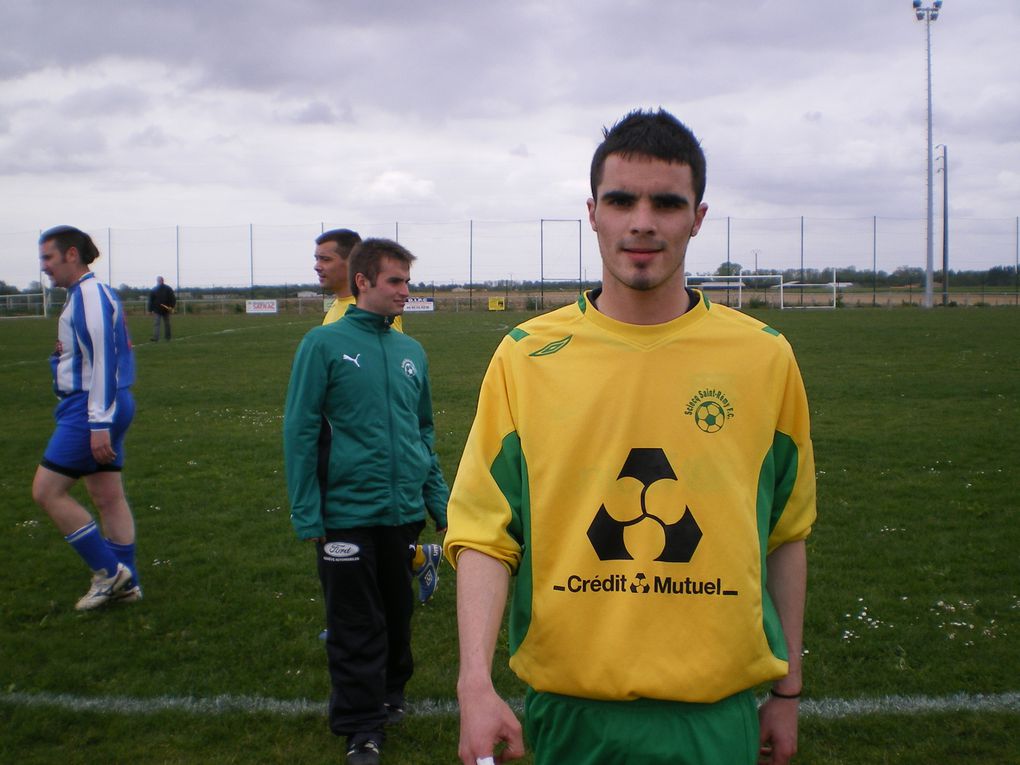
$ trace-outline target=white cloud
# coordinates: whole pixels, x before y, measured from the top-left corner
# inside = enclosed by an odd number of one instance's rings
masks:
[[[440,5],[322,0],[124,4],[118,0],[9,2],[0,9],[0,26],[8,32],[0,68],[0,232],[39,229],[58,219],[106,226],[205,225],[255,222],[521,220],[584,216],[588,163],[603,128],[634,107],[667,107],[696,130],[709,156],[708,200],[714,217],[916,218],[924,213],[924,29],[901,2],[862,0],[852,7],[809,0],[749,0],[743,3],[586,0],[492,4],[455,0]],[[1015,168],[1020,166],[1020,70],[1010,64],[1020,25],[1020,5],[948,4],[933,29],[936,141],[950,146],[952,208],[959,216],[1015,217],[1020,211]],[[0,279],[19,256],[0,250]]]
[[[413,205],[417,202],[430,199],[434,194],[434,185],[432,181],[414,177],[406,172],[398,171],[385,171],[367,185],[366,193],[371,201],[386,205],[391,205],[405,203]]]

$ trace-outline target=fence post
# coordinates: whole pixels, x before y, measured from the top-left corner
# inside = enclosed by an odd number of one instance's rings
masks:
[[[250,274],[250,293],[252,298],[254,298],[254,267],[253,260],[254,256],[253,249],[253,224],[249,223],[249,252]]]
[[[873,216],[873,307],[877,307],[877,216]]]
[[[545,218],[540,219],[540,305],[540,309],[544,311],[544,226]]]
[[[175,226],[175,237],[176,259],[176,290],[180,292],[180,227],[179,224]]]

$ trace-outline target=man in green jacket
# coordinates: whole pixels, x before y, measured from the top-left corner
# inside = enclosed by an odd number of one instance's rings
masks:
[[[394,317],[401,315],[408,296],[409,270],[415,256],[394,241],[368,238],[351,252],[349,272],[355,302],[341,321],[311,329],[301,342],[293,364],[284,415],[284,451],[292,522],[299,539],[315,540],[327,622],[326,650],[332,686],[328,715],[333,734],[347,737],[347,762],[356,765],[377,763],[387,721],[398,718],[404,707],[404,688],[413,671],[409,632],[413,606],[411,558],[427,512],[440,528],[445,528],[448,491],[433,448],[434,427],[427,359],[423,347],[414,339],[391,329]]]

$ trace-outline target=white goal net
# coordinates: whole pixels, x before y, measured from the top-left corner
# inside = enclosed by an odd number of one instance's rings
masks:
[[[710,300],[738,308],[772,307],[781,309],[806,308],[835,309],[838,305],[838,291],[841,286],[836,280],[836,272],[833,268],[833,280],[829,283],[812,283],[786,282],[781,274],[746,274],[738,276],[686,276],[687,285],[701,289],[708,294]]]
[[[686,281],[689,286],[696,287],[707,294],[710,301],[721,302],[735,308],[754,307],[773,307],[784,308],[784,282],[781,274],[769,274],[771,275],[711,276],[687,276]]]
[[[46,315],[43,293],[18,293],[20,294],[0,295],[0,318],[12,317],[41,316]]]

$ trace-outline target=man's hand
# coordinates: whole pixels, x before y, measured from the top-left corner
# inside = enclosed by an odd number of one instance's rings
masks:
[[[492,756],[496,762],[503,763],[521,758],[524,754],[523,734],[520,723],[511,709],[490,686],[485,689],[465,689],[458,686],[458,698],[460,709],[460,738],[458,754],[463,765],[475,765],[478,759]],[[505,744],[505,748],[498,752],[500,744]]]
[[[116,451],[113,449],[109,430],[93,430],[91,433],[90,443],[92,455],[97,463],[103,465],[112,463],[116,458]]]
[[[795,699],[784,699],[770,696],[759,709],[760,735],[759,765],[786,765],[797,750],[797,738],[799,702]]]
[[[460,740],[458,753],[464,765],[477,765],[477,760],[493,757],[495,762],[504,763],[520,758],[524,753],[522,728],[514,713],[495,691],[491,679],[491,669],[495,646],[508,594],[509,570],[499,560],[472,549],[463,549],[457,557],[458,586],[457,592],[460,665],[457,689],[460,712]]]

